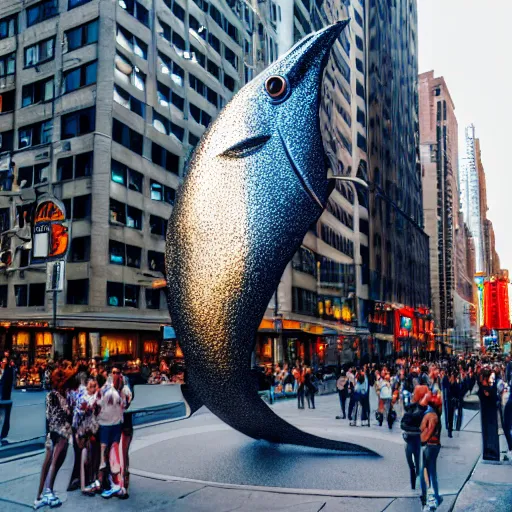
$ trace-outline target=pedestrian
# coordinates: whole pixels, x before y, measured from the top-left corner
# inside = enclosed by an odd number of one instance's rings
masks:
[[[0,381],[0,399],[5,402],[4,407],[4,420],[0,434],[0,440],[2,446],[8,443],[8,436],[10,428],[10,421],[12,406],[11,396],[14,379],[14,362],[10,360],[8,356],[3,358],[1,365],[2,371]]]
[[[298,379],[297,397],[298,409],[304,409],[305,405],[304,406],[305,392],[305,370],[306,369],[298,367],[297,381]]]
[[[508,449],[507,453],[504,458],[505,462],[506,461],[512,462],[512,392],[509,392],[508,399],[504,409],[503,418],[503,429],[507,444]]]
[[[478,386],[478,394],[480,401],[480,411],[482,431],[483,451],[483,460],[500,461],[500,452],[498,431],[497,408],[497,392],[495,384],[491,383],[491,372],[489,368],[482,368],[479,375]]]
[[[311,372],[311,368],[307,368],[304,379],[305,394],[309,409],[315,409],[315,395],[318,391],[318,388],[316,378]]]
[[[410,472],[410,482],[412,491],[416,489],[416,481],[421,472],[421,440],[420,436],[421,432],[421,424],[427,408],[420,403],[428,392],[428,386],[418,386],[415,388],[410,405],[405,406],[404,414],[401,421],[401,428],[403,431],[403,437],[406,443],[405,448],[406,460],[408,464]]]
[[[45,446],[45,458],[42,466],[38,491],[34,506],[34,510],[46,506],[57,507],[63,503],[54,493],[54,485],[57,474],[65,459],[72,430],[71,425],[73,412],[67,397],[68,392],[74,385],[74,372],[70,369],[57,368],[51,375],[52,390],[46,396],[46,409],[47,431]]]
[[[101,395],[99,400],[100,412],[98,416],[100,442],[101,444],[101,458],[98,479],[103,489],[106,485],[106,475],[110,477],[110,489],[105,489],[100,496],[107,499],[120,494],[124,494],[124,488],[122,488],[119,446],[121,438],[123,417],[124,410],[131,401],[131,393],[128,387],[124,385],[124,381],[119,368],[114,366],[105,386],[100,391]],[[107,472],[107,464],[109,467],[109,472]]]
[[[349,421],[352,421],[353,415],[353,411],[355,404],[355,395],[354,391],[355,385],[355,379],[354,368],[351,366],[347,372],[347,377],[349,381],[349,396],[348,417]]]
[[[76,441],[80,451],[80,484],[81,490],[84,495],[92,496],[100,491],[100,483],[97,475],[100,462],[100,446],[98,436],[99,425],[97,417],[99,412],[98,393],[98,385],[96,380],[93,376],[86,381],[86,392],[81,395],[77,401],[75,408],[73,419],[73,426],[75,430]]]
[[[425,470],[421,475],[421,499],[423,507],[426,512],[436,508],[442,503],[443,499],[440,495],[437,476],[437,460],[441,446],[440,442],[441,434],[441,419],[442,403],[440,395],[429,392],[424,397],[421,404],[428,407],[426,411],[420,427],[421,433],[421,441],[424,446],[423,455],[423,466]],[[427,491],[428,488],[432,488],[434,501],[428,500]],[[428,477],[428,482],[425,478]]]
[[[349,381],[346,375],[346,372],[342,370],[339,378],[338,379],[336,384],[338,392],[341,410],[342,412],[342,416],[336,416],[336,419],[346,419],[346,400],[348,395],[349,389]]]
[[[388,426],[391,431],[392,427],[391,415],[392,405],[393,393],[390,380],[390,374],[386,372],[380,386],[380,399],[383,405],[382,416],[380,417],[379,426],[381,426],[385,418],[388,423]]]
[[[131,399],[126,401],[124,410],[121,434],[121,454],[122,458],[121,465],[121,473],[122,489],[118,495],[119,499],[128,499],[129,495],[129,485],[130,481],[129,464],[129,450],[133,437],[133,413],[128,409],[131,401],[134,397],[135,386],[131,384],[129,379],[126,375],[124,378],[124,385],[130,389],[131,393]]]

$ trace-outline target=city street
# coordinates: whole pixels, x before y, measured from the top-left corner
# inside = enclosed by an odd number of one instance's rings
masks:
[[[76,510],[93,505],[106,511],[125,510],[149,511],[156,510],[196,511],[265,510],[335,511],[353,507],[366,511],[421,511],[418,491],[410,491],[400,428],[396,423],[392,432],[385,425],[380,428],[372,421],[372,427],[349,427],[348,421],[333,419],[340,409],[337,395],[319,396],[316,410],[297,410],[295,400],[282,401],[272,406],[276,412],[288,421],[307,431],[327,437],[360,443],[378,452],[382,458],[351,457],[291,446],[274,446],[247,438],[228,427],[203,408],[189,420],[156,423],[136,428],[131,454],[131,487],[129,501],[84,497],[79,492],[65,493],[74,456],[69,449],[65,463],[57,478],[56,491],[64,502],[62,510]],[[503,485],[512,481],[512,466],[495,466],[478,464],[481,448],[479,411],[466,410],[462,430],[449,440],[444,434],[438,464],[440,488],[444,501],[439,508],[441,512],[451,510],[459,493],[477,465],[477,478],[469,481],[454,510],[472,510],[471,506],[477,503],[482,507],[473,510],[504,510],[512,495],[511,485]],[[2,510],[15,511],[30,508],[36,491],[43,455],[0,463],[0,500],[3,505]],[[25,418],[25,422],[35,423],[41,419],[43,411],[27,401],[25,395],[17,394],[14,400],[21,399],[17,411],[31,406],[31,416]],[[489,483],[493,488],[491,508],[485,508],[484,496],[489,495]]]

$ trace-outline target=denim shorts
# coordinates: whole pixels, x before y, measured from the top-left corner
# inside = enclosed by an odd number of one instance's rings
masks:
[[[112,425],[106,426],[100,425],[99,430],[100,443],[106,445],[111,445],[115,443],[119,443],[121,438],[121,423],[116,425]]]

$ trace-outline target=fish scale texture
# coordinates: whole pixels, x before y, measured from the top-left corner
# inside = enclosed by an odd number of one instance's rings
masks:
[[[227,424],[252,438],[356,453],[371,453],[367,449],[348,443],[325,439],[302,432],[275,414],[260,398],[250,373],[250,362],[258,327],[285,268],[299,247],[308,230],[321,214],[330,190],[325,164],[318,117],[321,77],[329,51],[342,26],[337,25],[307,38],[241,90],[225,108],[204,135],[189,165],[188,172],[169,222],[166,252],[169,309],[185,359],[187,370],[187,397],[194,402],[193,411],[202,403]],[[290,90],[289,96],[281,103],[272,102],[265,90],[265,80],[272,75],[285,76]]]

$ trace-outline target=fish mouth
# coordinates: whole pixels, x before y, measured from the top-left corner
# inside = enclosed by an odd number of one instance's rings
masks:
[[[307,179],[304,175],[299,169],[291,153],[281,132],[278,127],[277,130],[287,157],[294,172],[298,178],[302,185],[304,190],[317,205],[323,210],[325,206],[321,201],[313,189],[313,188]]]
[[[256,153],[261,150],[266,143],[270,140],[271,136],[269,135],[258,135],[244,140],[228,148],[218,156],[239,159],[248,157]]]

